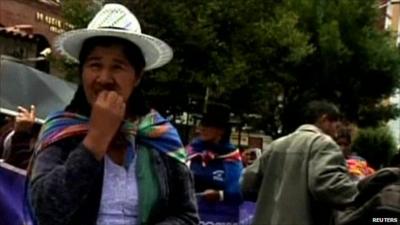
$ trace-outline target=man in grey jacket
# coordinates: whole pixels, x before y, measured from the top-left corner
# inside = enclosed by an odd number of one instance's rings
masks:
[[[333,224],[333,210],[342,208],[353,202],[357,192],[356,184],[351,179],[348,174],[343,155],[340,149],[332,138],[335,134],[339,119],[339,111],[335,105],[324,101],[313,101],[307,105],[305,112],[304,125],[300,126],[296,131],[271,143],[270,148],[252,165],[245,170],[242,180],[242,191],[246,199],[258,200],[253,225],[318,225]]]

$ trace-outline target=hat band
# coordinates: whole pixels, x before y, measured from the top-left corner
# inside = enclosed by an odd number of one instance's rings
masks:
[[[103,26],[105,27],[101,26],[103,27],[99,27],[97,28],[104,29],[113,29],[122,30],[129,31],[125,28],[118,27],[108,26]]]

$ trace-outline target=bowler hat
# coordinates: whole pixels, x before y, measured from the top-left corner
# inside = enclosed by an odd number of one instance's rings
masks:
[[[221,104],[208,104],[206,113],[204,114],[202,119],[200,123],[203,126],[211,127],[226,128],[230,126],[230,109],[228,106]]]

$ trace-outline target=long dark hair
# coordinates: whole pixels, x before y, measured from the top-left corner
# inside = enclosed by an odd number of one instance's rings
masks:
[[[123,53],[129,62],[133,67],[137,76],[142,76],[145,65],[145,60],[140,48],[131,42],[124,39],[114,37],[104,36],[99,36],[97,37],[90,38],[83,42],[81,51],[79,57],[79,65],[80,83],[76,92],[73,98],[70,103],[65,110],[71,112],[77,113],[89,117],[91,112],[91,107],[87,100],[82,83],[82,78],[83,66],[88,56],[97,46],[108,47],[114,45],[122,45]],[[127,104],[127,112],[128,116],[142,116],[148,113],[150,109],[149,108],[146,102],[140,86],[139,84],[133,92],[129,98]]]

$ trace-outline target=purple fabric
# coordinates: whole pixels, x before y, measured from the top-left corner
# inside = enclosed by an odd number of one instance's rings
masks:
[[[33,224],[29,216],[29,214],[25,204],[25,176],[7,167],[4,167],[4,164],[0,164],[0,225],[26,225]]]
[[[198,203],[200,219],[201,220],[200,225],[204,224],[211,225],[217,224],[224,225],[250,225],[255,211],[255,203],[251,202],[245,202],[239,206],[233,206],[229,204],[223,202],[215,203],[209,203],[201,199],[198,199]]]
[[[244,202],[240,207],[239,215],[240,221],[240,225],[251,225],[254,215],[256,207],[256,203],[254,202]]]

